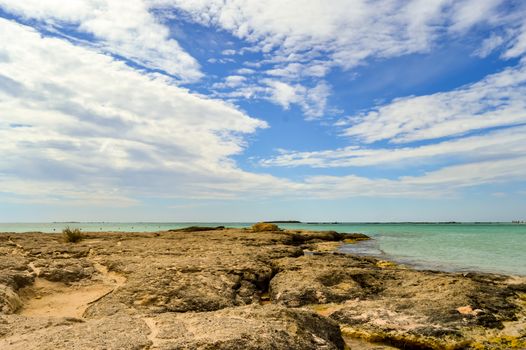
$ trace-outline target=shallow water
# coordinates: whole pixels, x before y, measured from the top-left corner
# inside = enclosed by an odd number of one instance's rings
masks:
[[[526,275],[526,225],[502,223],[420,224],[409,223],[387,224],[353,223],[344,223],[340,224],[278,224],[283,228],[293,229],[332,230],[340,232],[360,232],[372,236],[374,240],[352,245],[346,245],[341,250],[345,252],[383,257],[419,268],[433,269],[449,271],[480,271],[520,275]],[[247,227],[252,223],[37,223],[25,224],[0,224],[0,232],[26,232],[30,231],[59,232],[67,226],[80,228],[84,231],[105,231],[148,232],[179,228],[193,225],[208,226]]]
[[[343,246],[342,251],[384,257],[419,268],[443,270],[448,271],[479,271],[520,275],[526,275],[526,225],[508,224],[395,224],[369,225],[360,227],[352,226],[357,231],[370,235],[375,240],[353,245]]]

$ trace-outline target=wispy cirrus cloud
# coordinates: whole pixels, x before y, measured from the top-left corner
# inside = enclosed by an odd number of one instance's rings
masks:
[[[305,68],[301,73],[297,67],[312,67],[318,64],[326,67],[312,70],[321,76],[331,67],[338,66],[347,69],[364,63],[373,58],[387,58],[416,53],[429,52],[439,39],[449,36],[458,36],[478,25],[485,25],[491,28],[505,25],[510,32],[508,38],[509,55],[516,55],[522,50],[523,22],[524,5],[517,1],[489,0],[482,2],[475,0],[437,0],[429,1],[423,0],[401,1],[382,0],[373,2],[362,0],[335,0],[328,6],[323,1],[309,0],[295,0],[284,2],[277,0],[259,1],[243,0],[219,1],[156,0],[157,5],[182,11],[192,20],[208,26],[219,27],[250,43],[251,49],[265,53],[267,58],[263,63],[273,63],[279,66],[269,70],[270,74],[305,74]],[[506,6],[511,4],[514,9],[511,14]]]
[[[253,99],[266,100],[276,105],[280,106],[285,110],[289,110],[292,105],[297,105],[303,112],[307,120],[315,119],[322,117],[326,113],[327,101],[330,94],[330,86],[324,81],[318,82],[315,86],[309,87],[300,84],[296,84],[282,81],[278,79],[270,78],[256,79],[258,78],[248,78],[244,76],[235,75],[233,76],[227,76],[224,81],[213,84],[214,96],[224,98],[237,100],[242,99]]]
[[[503,34],[494,34],[474,53],[482,57],[487,55],[499,46],[504,46],[503,58],[517,57],[524,51],[522,38],[526,33],[520,13],[526,13],[526,7],[519,2],[514,2],[515,10],[510,12],[506,2],[501,0],[476,1],[470,0],[455,1],[447,0],[379,1],[371,2],[363,0],[333,0],[330,5],[320,1],[296,0],[284,2],[279,0],[257,1],[243,0],[213,1],[156,0],[156,5],[176,11],[178,16],[214,28],[225,30],[248,43],[247,48],[235,52],[242,56],[245,51],[260,52],[263,56],[262,60],[244,62],[258,68],[259,77],[253,83],[224,92],[226,96],[242,98],[258,98],[269,79],[274,88],[270,95],[272,101],[287,109],[291,103],[300,106],[308,119],[327,115],[328,98],[318,90],[316,107],[304,107],[308,104],[308,95],[299,91],[323,81],[327,74],[336,67],[346,71],[373,61],[432,51],[442,40],[450,40],[461,36],[478,26],[498,29]]]
[[[489,184],[508,183],[512,181],[522,181],[526,175],[526,156],[512,159],[505,159],[463,164],[447,167],[418,176],[403,176],[396,179],[372,179],[353,175],[343,176],[317,176],[309,177],[306,181],[311,192],[322,198],[343,198],[351,196],[376,197],[410,197],[431,198],[454,196],[463,189]]]
[[[157,1],[167,6],[173,5],[183,10],[194,20],[204,24],[218,26],[254,44],[261,52],[272,53],[273,61],[300,62],[307,57],[310,61],[321,54],[327,54],[330,61],[337,65],[348,68],[359,64],[369,57],[389,57],[411,53],[428,51],[440,29],[439,25],[447,24],[453,19],[451,26],[466,28],[487,18],[488,12],[495,10],[501,1],[485,1],[485,11],[465,11],[465,15],[453,16],[464,8],[465,1],[454,4],[449,0],[427,1],[380,1],[376,2],[340,0],[334,1],[328,7],[324,2],[295,0],[285,2],[274,0],[262,2],[244,0],[195,2],[169,1]]]
[[[388,166],[406,167],[418,164],[434,164],[484,161],[494,159],[507,159],[520,157],[526,153],[526,126],[519,126],[491,132],[481,135],[467,137],[418,146],[390,148],[369,148],[357,145],[331,150],[304,152],[281,150],[279,155],[268,159],[261,159],[259,164],[266,167],[275,166],[293,167],[304,166],[319,168]]]
[[[339,126],[345,126],[344,135],[354,137],[365,143],[372,143],[383,139],[395,144],[460,135],[471,131],[502,126],[518,125],[526,122],[526,60],[519,65],[488,76],[480,81],[451,91],[428,95],[399,98],[390,103],[375,108],[361,115],[353,116],[340,122]]]

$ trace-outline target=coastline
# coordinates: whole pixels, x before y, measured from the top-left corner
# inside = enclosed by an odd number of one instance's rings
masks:
[[[419,261],[416,259],[398,257],[398,256],[389,254],[379,248],[373,239],[370,241],[358,242],[355,244],[342,246],[336,251],[346,254],[375,258],[376,259],[390,261],[398,265],[407,267],[411,269],[424,271],[428,270],[451,273],[483,273],[517,277],[521,278],[526,277],[526,273],[522,274],[502,271],[498,269],[486,269],[479,266],[461,266],[457,264],[425,261]]]
[[[285,223],[278,226],[290,230],[332,230],[340,232],[361,232],[372,237],[385,254],[372,253],[383,259],[390,259],[419,268],[466,272],[479,271],[526,276],[526,257],[523,253],[526,249],[526,226],[507,223],[492,224],[472,223],[450,224],[413,224],[401,223],[391,224],[381,223],[367,224],[351,223],[325,224]],[[224,226],[236,228],[249,228],[252,223],[164,223],[160,222],[154,223],[72,223],[0,224],[0,231],[24,232],[33,231],[60,233],[65,226],[69,225],[73,228],[78,228],[85,232],[153,232],[192,226]]]
[[[185,232],[123,233],[95,232],[83,233],[84,239],[77,243],[64,243],[60,234],[0,234],[1,263],[0,288],[0,348],[5,349],[29,349],[39,343],[50,344],[48,348],[69,348],[63,344],[67,337],[73,338],[78,349],[100,348],[115,349],[131,349],[206,348],[212,345],[219,349],[240,348],[252,349],[263,348],[271,342],[293,349],[344,349],[342,337],[377,342],[387,345],[418,349],[508,349],[526,347],[526,278],[483,273],[454,273],[416,270],[371,257],[343,254],[334,251],[348,238],[334,232],[302,231],[298,230],[253,232],[247,229],[220,229],[212,231]],[[87,331],[95,326],[107,335]],[[64,305],[63,300],[77,300],[75,305]],[[135,334],[131,338],[121,334]]]

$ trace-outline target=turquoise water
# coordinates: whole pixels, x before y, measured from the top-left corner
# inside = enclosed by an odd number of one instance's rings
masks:
[[[420,268],[450,271],[482,271],[526,276],[526,225],[501,223],[425,224],[409,224],[405,223],[395,224],[344,223],[340,224],[278,224],[283,228],[293,229],[332,230],[340,232],[360,232],[371,236],[374,240],[352,245],[346,245],[340,250],[350,253],[378,256]],[[49,223],[25,224],[0,224],[0,232],[26,232],[30,231],[59,232],[66,226],[77,227],[85,231],[116,231],[149,232],[184,227],[192,225],[211,226],[223,225],[229,227],[247,227],[252,223]]]

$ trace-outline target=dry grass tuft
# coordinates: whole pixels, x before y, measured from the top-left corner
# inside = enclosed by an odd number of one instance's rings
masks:
[[[83,236],[79,228],[71,229],[70,227],[66,227],[62,232],[65,240],[67,242],[74,243],[78,242],[83,239]]]

